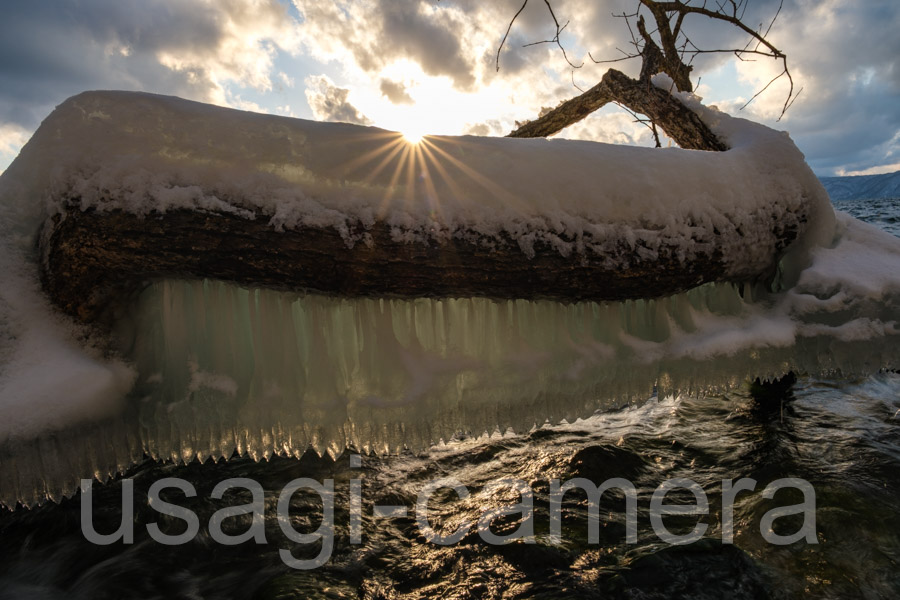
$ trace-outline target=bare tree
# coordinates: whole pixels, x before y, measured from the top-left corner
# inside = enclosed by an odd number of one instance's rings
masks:
[[[752,28],[745,24],[744,18],[749,0],[671,0],[639,0],[634,12],[612,15],[626,20],[631,37],[631,51],[622,51],[622,56],[609,60],[597,60],[589,54],[590,59],[596,63],[611,63],[638,58],[642,61],[640,75],[634,79],[615,69],[609,69],[597,85],[511,132],[509,137],[547,137],[582,119],[594,111],[611,102],[621,105],[650,127],[659,146],[658,126],[682,148],[719,151],[727,148],[696,115],[668,92],[653,85],[650,78],[659,73],[666,73],[679,91],[694,91],[691,79],[692,62],[700,54],[732,52],[739,60],[749,60],[753,57],[767,57],[780,62],[783,70],[750,100],[754,99],[778,79],[786,77],[790,87],[781,112],[782,116],[797,97],[785,54],[768,40],[768,35],[783,6],[783,0],[767,27]],[[703,48],[695,44],[684,28],[686,17],[697,16],[729,24],[745,34],[749,41],[742,47],[726,49]],[[555,26],[555,35],[550,39],[534,43],[554,43],[562,50],[564,57],[573,68],[579,68],[565,52],[559,37],[569,22],[560,25],[550,0],[543,0]],[[525,0],[511,21],[497,51],[497,69],[501,51],[516,20],[529,3]],[[656,29],[648,29],[648,15]],[[638,114],[646,115],[648,119],[641,119]]]

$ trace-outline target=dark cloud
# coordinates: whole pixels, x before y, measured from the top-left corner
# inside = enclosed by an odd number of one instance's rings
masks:
[[[325,52],[349,51],[357,65],[367,72],[377,72],[393,61],[407,59],[416,62],[427,75],[450,77],[458,89],[472,90],[477,82],[478,56],[465,48],[462,34],[472,26],[460,11],[450,3],[438,4],[422,0],[377,0],[372,3],[356,3],[340,4],[327,0],[295,0],[295,4],[303,17],[308,43]]]
[[[781,43],[791,62],[797,84],[805,89],[780,126],[789,130],[814,169],[822,175],[897,162],[896,152],[900,147],[900,83],[897,76],[900,58],[900,37],[896,33],[896,25],[900,20],[900,4],[892,0],[853,3],[830,1],[798,0],[788,5],[772,33]]]
[[[264,86],[265,55],[273,50],[246,40],[255,36],[260,40],[268,37],[274,45],[290,24],[286,9],[275,0],[251,3],[241,0],[226,0],[209,4],[176,0],[94,0],[87,2],[72,0],[5,0],[0,27],[0,121],[32,128],[57,104],[67,97],[88,89],[119,89],[148,91],[224,103],[222,80],[233,80],[245,85]]]
[[[380,89],[383,95],[387,97],[393,104],[414,104],[414,101],[407,91],[407,90],[404,84],[400,82],[396,82],[386,79],[382,79],[380,83]]]
[[[350,103],[348,102],[349,90],[337,87],[326,75],[308,77],[305,81],[307,88],[305,93],[310,107],[316,119],[322,121],[341,122],[371,125],[373,122]]]
[[[382,47],[390,45],[404,57],[414,57],[427,75],[449,75],[458,87],[465,89],[471,88],[475,82],[475,78],[470,60],[463,54],[460,40],[457,36],[454,19],[445,11],[423,12],[420,6],[405,6],[395,0],[385,0],[381,35],[378,44]]]

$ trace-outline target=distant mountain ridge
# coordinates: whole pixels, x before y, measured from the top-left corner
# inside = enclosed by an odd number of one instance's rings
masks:
[[[845,200],[887,198],[900,198],[900,171],[876,175],[833,177],[824,177],[820,179],[832,200]]]

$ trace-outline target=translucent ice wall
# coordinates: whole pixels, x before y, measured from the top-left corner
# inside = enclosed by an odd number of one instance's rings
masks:
[[[849,376],[900,365],[900,240],[841,214],[834,246],[814,250],[812,262],[795,286],[776,294],[724,285],[707,285],[670,298],[612,303],[564,303],[482,299],[352,300],[244,288],[216,281],[161,281],[149,286],[118,322],[115,342],[139,375],[120,413],[0,446],[0,491],[4,504],[71,494],[79,477],[106,477],[147,455],[176,461],[230,456],[235,450],[259,458],[275,453],[299,455],[311,445],[319,451],[339,452],[348,445],[379,452],[423,447],[461,432],[526,431],[536,425],[587,416],[598,410],[646,400],[654,394],[705,393],[728,389],[754,377],[777,377],[788,371]]]

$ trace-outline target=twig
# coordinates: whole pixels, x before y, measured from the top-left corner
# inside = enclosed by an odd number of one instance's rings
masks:
[[[514,23],[525,8],[528,4],[528,0],[525,0],[520,8],[515,14],[510,22],[497,50],[496,61],[496,70],[498,73],[500,69],[499,60],[501,51],[504,44],[508,37],[512,27]]]

